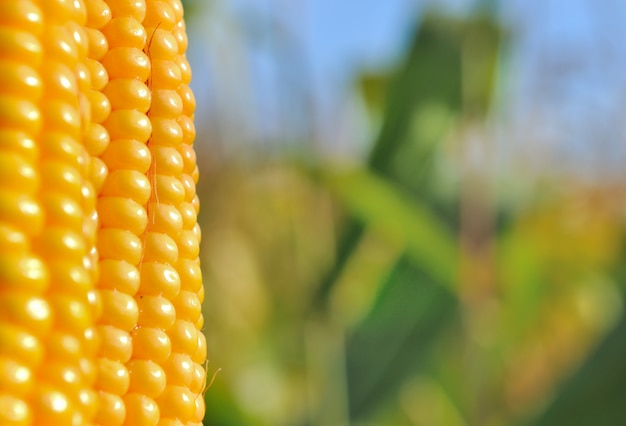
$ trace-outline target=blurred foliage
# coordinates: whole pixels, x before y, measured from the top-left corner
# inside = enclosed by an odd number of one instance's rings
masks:
[[[209,161],[201,183],[203,239],[202,245],[206,287],[205,315],[211,366],[223,369],[206,395],[208,425],[360,425],[364,426],[559,425],[613,425],[626,423],[621,403],[626,396],[626,370],[621,359],[626,355],[626,320],[623,314],[624,278],[623,209],[612,190],[575,182],[549,182],[514,207],[499,204],[488,157],[474,155],[477,146],[489,153],[489,140],[485,137],[502,40],[501,31],[487,15],[458,19],[427,16],[420,21],[404,64],[393,74],[365,74],[358,84],[373,121],[380,126],[368,159],[359,167],[285,158],[247,163]]]

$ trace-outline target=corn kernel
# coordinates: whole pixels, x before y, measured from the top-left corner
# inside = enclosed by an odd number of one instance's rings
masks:
[[[162,369],[160,365],[150,360],[133,359],[128,364],[128,368],[130,376],[130,381],[129,392],[143,394],[151,398],[157,398],[163,391],[166,385],[166,377],[169,382],[169,375]]]

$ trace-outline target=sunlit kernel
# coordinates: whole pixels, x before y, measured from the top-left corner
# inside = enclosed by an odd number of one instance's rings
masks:
[[[70,249],[74,250],[78,249],[82,247],[81,241],[79,239],[72,235],[65,235],[63,239],[66,247],[70,248]]]
[[[37,348],[38,344],[37,340],[35,337],[31,336],[24,336],[20,342],[23,348],[31,350]]]
[[[72,46],[66,42],[65,41],[61,41],[60,44],[60,46],[63,51],[71,54],[72,52]]]
[[[62,375],[63,380],[67,383],[74,383],[78,381],[78,376],[73,370],[69,369],[65,371],[64,371]]]
[[[27,112],[27,118],[32,121],[34,121],[39,120],[40,116],[39,111],[34,109],[32,109]]]
[[[31,76],[30,76],[25,79],[26,84],[30,86],[34,86],[35,87],[40,85],[40,81],[38,78]]]
[[[44,278],[46,274],[42,264],[38,259],[29,259],[24,261],[24,273],[26,277],[32,280],[40,280]]]
[[[33,42],[30,40],[24,42],[24,46],[25,50],[32,52],[39,51],[41,50],[41,46],[37,43]]]
[[[49,308],[47,304],[44,300],[40,299],[32,299],[27,302],[26,310],[31,317],[41,320],[46,319],[50,316]]]
[[[93,328],[87,328],[84,332],[84,336],[86,340],[91,340],[95,338],[95,332]],[[93,292],[89,292],[88,297],[92,296]]]
[[[79,80],[84,80],[88,78],[86,71],[83,69],[78,69],[77,71]]]
[[[164,278],[169,282],[177,282],[178,280],[178,276],[176,272],[172,270],[165,270],[163,273]]]
[[[61,394],[55,392],[51,397],[51,408],[55,411],[59,412],[64,411],[68,409],[68,402],[66,398]]]
[[[59,82],[64,89],[68,89],[68,90],[72,89],[72,83],[70,79],[69,79],[64,75],[60,77]]]
[[[119,337],[119,341],[120,345],[126,346],[131,344],[131,339],[129,335],[123,335]],[[137,328],[137,326],[134,327]]]
[[[42,21],[41,16],[40,14],[33,12],[27,12],[26,17],[27,21],[32,22],[40,22]]]
[[[37,204],[30,202],[24,202],[19,204],[21,205],[19,206],[21,213],[28,216],[37,215],[39,214],[39,208]]]
[[[63,120],[67,122],[71,122],[73,121],[75,117],[74,116],[71,112],[67,111],[63,111],[62,116],[63,116]]]
[[[71,203],[64,203],[62,207],[63,212],[67,214],[68,215],[75,216],[79,211],[79,210],[75,204]]]
[[[20,382],[26,382],[30,380],[31,376],[31,372],[29,368],[22,366],[18,366],[20,367],[17,367],[14,373],[15,374],[15,378]]]

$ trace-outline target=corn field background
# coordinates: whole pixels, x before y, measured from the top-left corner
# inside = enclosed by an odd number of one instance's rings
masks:
[[[626,210],[624,109],[626,50],[621,44],[626,7],[617,1],[388,2],[397,13],[393,20],[372,2],[285,1],[279,0],[199,1],[185,1],[197,103],[198,153],[203,237],[201,251],[206,286],[205,323],[210,362],[209,373],[221,368],[206,396],[206,425],[330,425],[395,426],[626,425],[626,319],[623,308],[626,274],[624,224]],[[361,58],[350,57],[340,35],[393,32],[395,45],[367,45]],[[321,63],[325,50],[337,54]]]

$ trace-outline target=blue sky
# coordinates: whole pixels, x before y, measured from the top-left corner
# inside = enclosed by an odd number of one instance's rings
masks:
[[[320,72],[337,73],[352,72],[352,68],[366,66],[376,67],[387,66],[397,60],[402,53],[405,41],[416,18],[416,2],[409,0],[392,0],[386,1],[368,0],[322,1],[310,1],[306,35],[308,40],[311,59],[319,68]]]
[[[232,103],[228,106],[231,122],[253,121],[251,134],[280,132],[290,125],[285,113],[293,112],[290,103],[295,94],[283,90],[292,79],[305,79],[297,84],[315,94],[319,117],[325,128],[337,133],[356,116],[349,93],[351,80],[363,69],[383,69],[401,58],[416,18],[427,2],[414,0],[213,0],[209,16],[198,18],[196,51],[189,52],[191,61],[199,62],[194,83],[195,87],[211,86],[218,103]],[[504,94],[515,100],[503,108],[520,139],[535,139],[546,146],[564,144],[554,139],[566,139],[565,153],[586,157],[591,153],[601,161],[616,161],[615,150],[620,149],[626,130],[619,132],[614,122],[623,109],[626,89],[626,44],[622,42],[626,33],[623,19],[626,15],[626,2],[619,0],[500,0],[501,16],[517,37],[506,73]],[[302,68],[294,67],[288,56],[274,56],[278,40],[290,40],[291,53],[297,52]],[[449,4],[449,10],[461,11],[476,2],[469,0],[429,0],[433,4]],[[524,140],[516,142],[512,136],[509,145],[529,146],[530,151],[537,150]],[[277,31],[288,37],[275,37]],[[538,128],[541,134],[530,134]],[[200,110],[205,107],[199,99]]]

